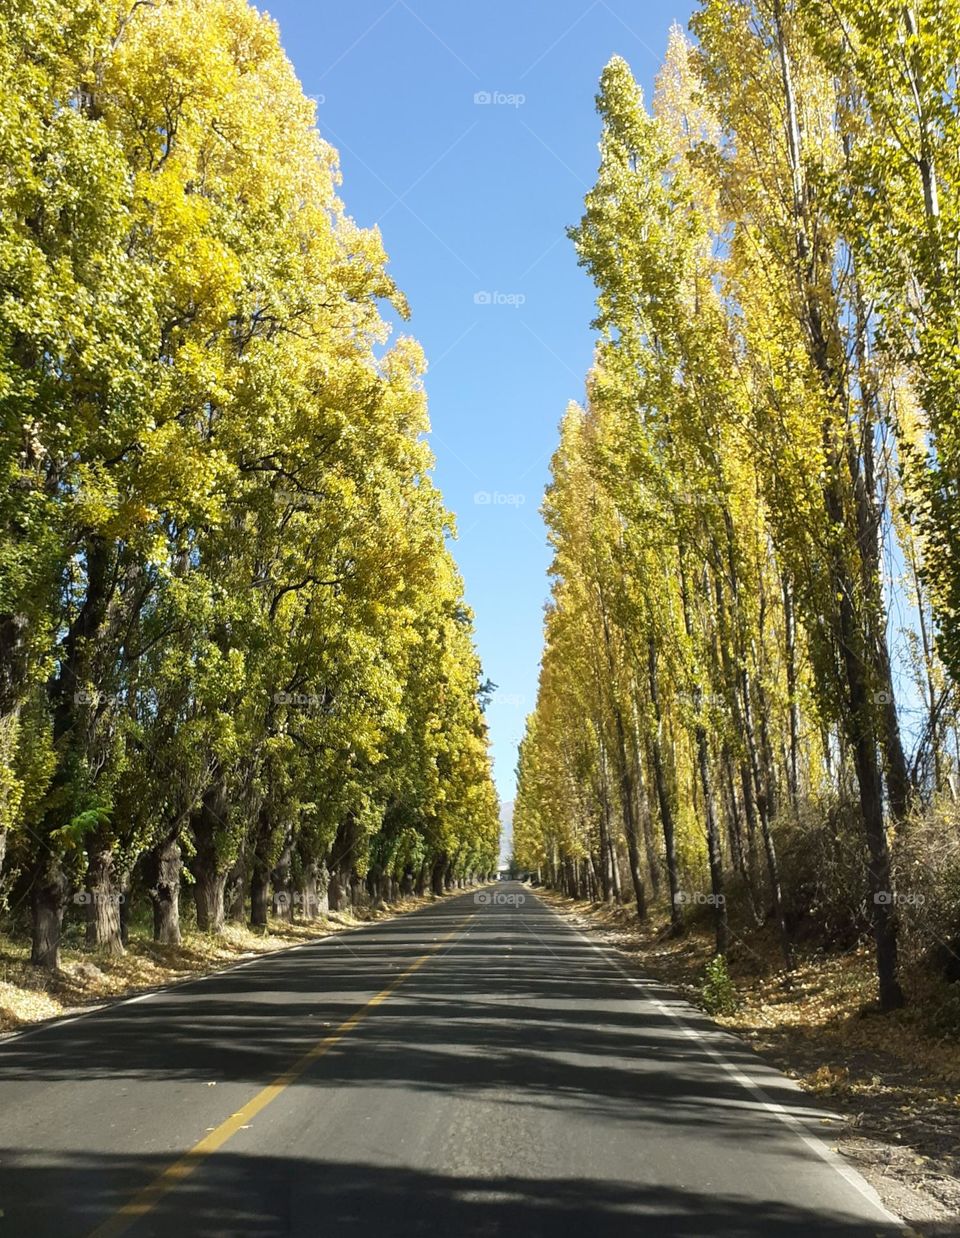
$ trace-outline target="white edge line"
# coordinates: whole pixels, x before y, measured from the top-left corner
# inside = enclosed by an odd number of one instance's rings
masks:
[[[804,1123],[785,1110],[779,1103],[771,1100],[761,1086],[728,1060],[672,1009],[648,993],[642,992],[647,983],[632,976],[617,958],[611,956],[607,948],[595,942],[560,916],[577,936],[595,951],[633,987],[641,992],[646,1000],[671,1019],[737,1082],[760,1102],[761,1106],[792,1130],[814,1153],[829,1165],[852,1187],[873,1206],[891,1223],[905,1228],[904,1220],[886,1208],[875,1189],[856,1171],[844,1163],[839,1154],[833,1151],[820,1139],[807,1130]]]

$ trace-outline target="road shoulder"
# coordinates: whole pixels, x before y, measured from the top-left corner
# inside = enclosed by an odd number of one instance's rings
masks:
[[[821,1042],[795,1028],[777,1035],[757,1023],[756,1011],[748,1002],[737,1014],[715,1020],[719,1029],[734,1035],[762,1061],[786,1075],[840,1117],[842,1124],[831,1134],[830,1147],[872,1186],[887,1209],[904,1219],[912,1231],[927,1238],[947,1238],[960,1232],[960,1115],[956,1097],[936,1093],[937,1079],[919,1080],[901,1068],[896,1086],[897,1063],[876,1061],[876,1055],[847,1053],[831,1038]],[[663,985],[685,1001],[697,1004],[697,991],[689,982],[689,974],[671,965],[671,952],[658,949],[630,915],[612,915],[606,908],[575,901],[554,891],[537,888],[536,894],[573,927],[606,950],[633,974],[640,974]],[[840,1083],[865,1078],[866,1088],[842,1087]]]

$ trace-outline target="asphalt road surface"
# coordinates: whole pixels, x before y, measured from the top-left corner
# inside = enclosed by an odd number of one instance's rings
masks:
[[[0,1048],[0,1238],[70,1238],[74,1235],[186,1238],[418,1236],[552,1238],[757,1238],[894,1235],[902,1232],[865,1183],[828,1150],[823,1116],[789,1080],[761,1064],[750,1050],[655,984],[628,975],[615,955],[597,948],[520,885],[501,884],[479,897],[515,896],[523,902],[478,903],[472,892],[397,918],[9,1039]]]

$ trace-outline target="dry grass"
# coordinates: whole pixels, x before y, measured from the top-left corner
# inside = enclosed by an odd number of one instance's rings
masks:
[[[142,935],[132,934],[125,954],[117,957],[67,946],[61,950],[61,968],[54,974],[31,966],[29,944],[0,934],[0,1033],[93,1007],[104,1002],[207,974],[241,961],[333,933],[347,931],[371,920],[389,919],[435,901],[432,896],[406,898],[402,903],[377,910],[326,914],[313,921],[292,923],[272,918],[266,931],[256,931],[240,924],[227,924],[221,936],[186,930],[181,946],[160,946]]]

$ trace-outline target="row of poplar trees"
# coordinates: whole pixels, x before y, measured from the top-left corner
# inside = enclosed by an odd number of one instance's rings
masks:
[[[714,919],[717,952],[727,952],[735,928],[752,916],[778,934],[786,968],[810,927],[842,935],[873,934],[881,1007],[902,1005],[902,928],[914,908],[926,904],[928,946],[957,959],[960,934],[955,686],[960,675],[960,288],[960,114],[957,103],[960,5],[951,0],[912,5],[886,0],[702,0],[691,24],[695,42],[674,27],[649,111],[626,62],[614,57],[600,79],[601,167],[572,240],[597,289],[597,342],[584,405],[567,409],[544,508],[554,554],[539,695],[521,749],[514,835],[519,860],[574,894],[613,897],[630,881],[641,917],[653,892],[668,899],[674,931],[700,902]]]
[[[180,883],[192,885],[198,927],[213,931],[248,908],[254,924],[266,924],[272,889],[306,910],[449,886],[495,867],[499,832],[471,617],[447,545],[452,523],[430,478],[421,348],[408,337],[389,345],[383,304],[406,316],[405,302],[388,275],[379,233],[354,225],[337,196],[337,153],[317,135],[314,112],[281,49],[276,26],[243,0],[7,0],[0,9],[0,868],[8,914],[32,919],[34,963],[57,966],[65,910],[80,903],[89,945],[122,951],[133,891],[150,897],[157,940],[178,942]]]

